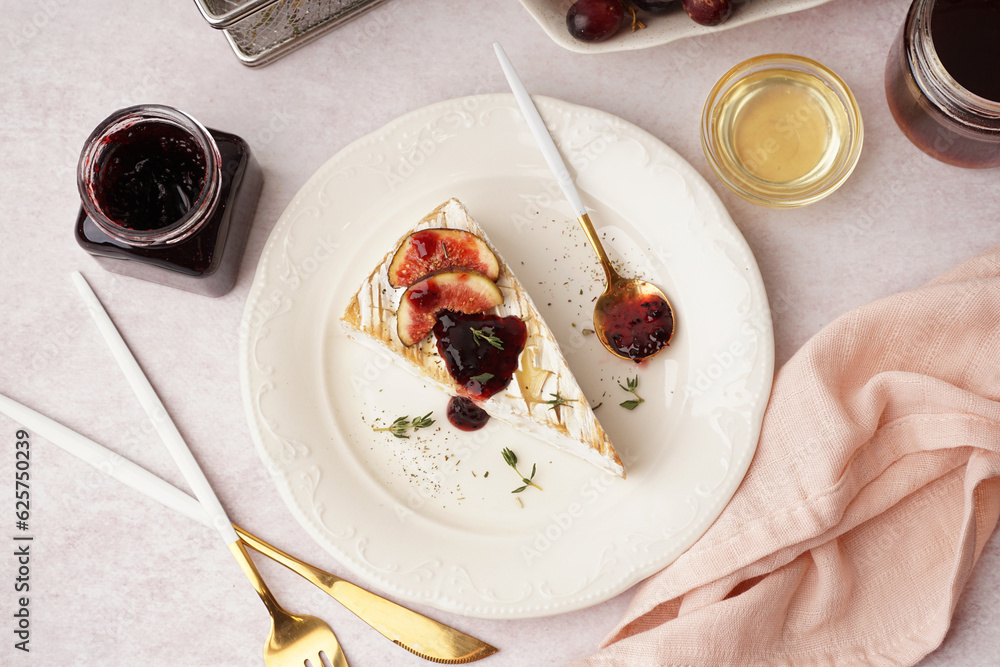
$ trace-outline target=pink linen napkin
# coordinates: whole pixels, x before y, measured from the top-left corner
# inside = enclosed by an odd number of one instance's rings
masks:
[[[939,645],[948,629],[957,600],[1000,514],[1000,245],[950,271],[923,288],[882,299],[844,315],[816,335],[778,372],[754,461],[729,505],[705,535],[675,562],[640,585],[623,619],[595,655],[574,664],[578,667],[665,665],[912,665]]]

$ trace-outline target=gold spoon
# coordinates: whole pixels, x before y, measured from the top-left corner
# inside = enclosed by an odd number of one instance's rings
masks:
[[[668,345],[673,336],[675,325],[674,312],[669,300],[658,287],[646,281],[634,278],[623,278],[613,267],[592,223],[559,152],[540,115],[499,42],[494,42],[495,52],[520,109],[549,167],[574,211],[589,241],[597,254],[605,274],[606,288],[595,304],[594,317],[595,331],[603,346],[615,356],[637,362],[652,357]]]
[[[649,282],[634,278],[622,278],[613,267],[599,239],[588,214],[584,212],[578,219],[587,237],[597,254],[605,274],[606,288],[595,303],[594,316],[595,331],[603,346],[616,356],[638,362],[653,356],[666,347],[672,339],[675,327],[674,312],[669,300],[660,288]]]

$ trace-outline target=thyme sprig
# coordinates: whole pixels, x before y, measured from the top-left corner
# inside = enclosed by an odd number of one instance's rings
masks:
[[[561,406],[569,403],[574,401],[576,399],[568,399],[563,397],[557,393],[549,393],[553,397],[551,400],[543,401],[543,403],[548,405],[551,407],[549,409],[555,410]]]
[[[541,491],[541,487],[536,484],[532,481],[536,473],[536,465],[533,464],[530,477],[526,477],[518,471],[516,466],[517,462],[517,458],[513,451],[508,448],[504,448],[502,454],[505,461],[518,475],[524,484],[510,492],[515,494],[523,492],[528,486],[532,486]]]
[[[387,431],[397,438],[410,438],[408,431],[412,429],[413,431],[431,426],[435,420],[430,418],[431,412],[421,417],[415,417],[411,420],[406,416],[399,417],[392,422],[388,427],[373,428],[374,431],[379,432]]]
[[[619,386],[624,390],[631,393],[635,396],[635,399],[626,400],[618,405],[628,410],[633,410],[640,404],[644,402],[644,399],[638,395],[636,391],[638,384],[638,374],[636,377],[627,379],[627,386],[623,385],[619,382]]]
[[[489,327],[482,327],[478,329],[475,328],[471,329],[473,337],[473,341],[477,344],[487,343],[497,349],[503,350],[503,341],[494,334],[493,328]]]

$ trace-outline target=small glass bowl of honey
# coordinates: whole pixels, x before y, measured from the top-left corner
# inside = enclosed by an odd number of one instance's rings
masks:
[[[791,208],[816,202],[836,190],[849,177],[857,163],[863,143],[863,122],[856,99],[841,78],[824,66],[808,58],[785,54],[770,54],[752,58],[733,67],[716,84],[709,95],[703,111],[701,130],[702,145],[711,167],[723,184],[748,201],[773,208]]]

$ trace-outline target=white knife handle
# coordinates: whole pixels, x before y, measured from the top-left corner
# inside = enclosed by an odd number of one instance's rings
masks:
[[[133,489],[211,528],[210,522],[199,502],[162,479],[90,439],[43,415],[5,396],[0,395],[0,411],[30,431],[58,446]]]
[[[219,500],[200,467],[154,390],[96,295],[79,272],[73,272],[72,278],[115,359],[181,472],[203,507],[213,527],[217,529],[228,546],[239,539]]]
[[[499,42],[494,42],[493,46],[502,69],[527,124],[539,147],[548,166],[578,218],[588,213],[563,160],[537,109]]]

